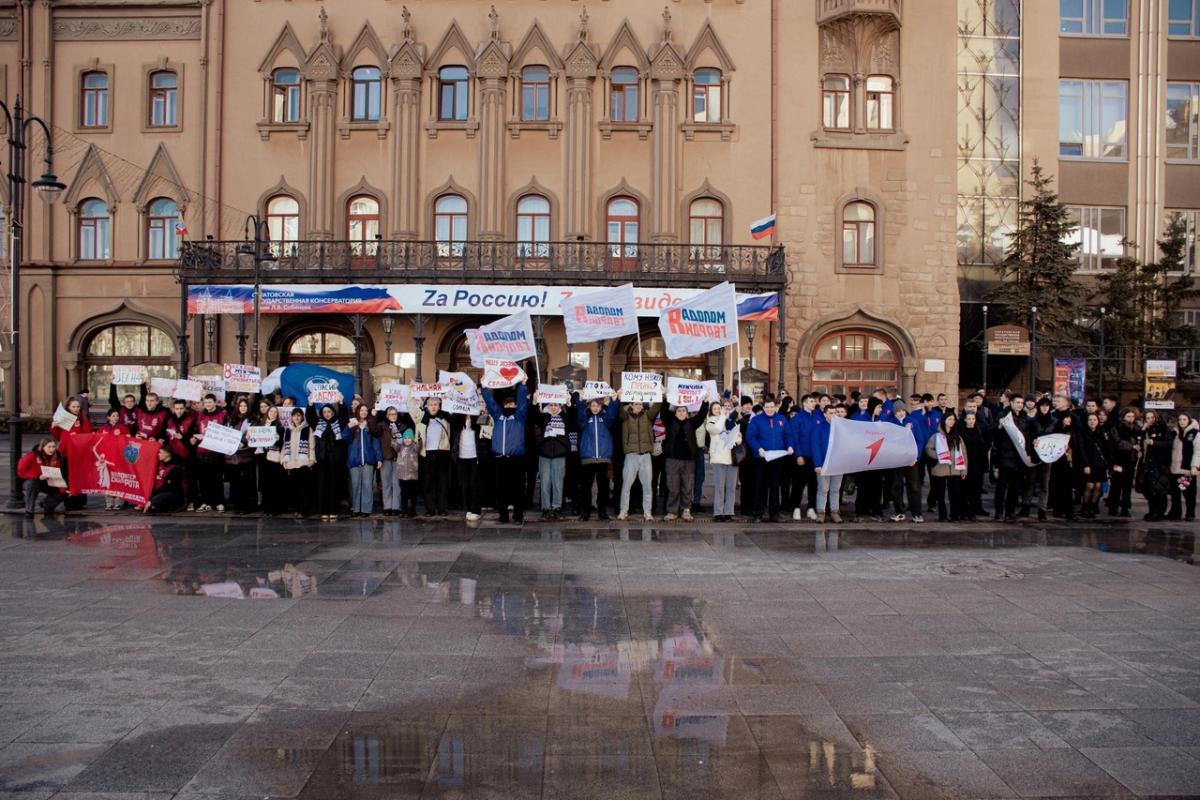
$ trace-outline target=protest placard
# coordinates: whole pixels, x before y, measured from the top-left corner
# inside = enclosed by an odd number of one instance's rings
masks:
[[[227,391],[250,393],[258,393],[262,387],[261,371],[259,367],[241,364],[226,363],[223,368],[226,387]]]
[[[111,367],[111,382],[119,386],[134,386],[139,385],[145,381],[145,367],[134,365],[115,365]]]
[[[555,403],[563,405],[568,405],[570,401],[570,394],[568,388],[565,384],[549,385],[544,384],[539,386],[534,393],[533,402],[540,405]]]
[[[174,391],[173,395],[175,399],[190,401],[199,401],[203,395],[203,383],[197,380],[181,379],[175,382]]]
[[[442,398],[446,397],[446,389],[441,383],[412,383],[409,388],[410,392],[409,395],[411,399],[419,400],[431,397]]]
[[[394,406],[400,413],[408,413],[409,387],[398,383],[386,383],[381,388],[376,409],[384,411]]]
[[[149,383],[149,392],[157,395],[161,398],[166,397],[175,397],[177,380],[173,379],[161,377],[151,377]]]
[[[586,381],[584,386],[580,393],[580,399],[587,401],[594,399],[602,399],[610,396],[614,393],[608,382],[602,381]]]
[[[341,390],[324,388],[326,389],[318,389],[310,392],[307,399],[308,403],[312,405],[326,405],[340,403],[344,400]]]
[[[661,375],[653,373],[637,372],[622,372],[621,387],[621,402],[659,403],[663,398],[663,380]]]
[[[213,394],[216,398],[219,404],[224,402],[224,396],[228,390],[223,376],[197,376],[202,383],[202,395]]]
[[[238,450],[242,437],[241,430],[216,423],[209,423],[205,429],[199,448],[205,450],[226,455],[232,455]]]
[[[507,388],[515,385],[526,378],[526,374],[521,367],[512,361],[503,359],[485,358],[481,383],[485,388],[494,389]]]
[[[452,414],[478,415],[481,411],[481,407],[482,401],[478,394],[468,397],[455,393],[449,393],[442,399],[442,407],[447,413]]]
[[[296,410],[297,406],[277,406],[276,408],[278,415],[279,421],[285,430],[290,430],[293,425],[292,413]]]
[[[61,468],[57,467],[41,466],[41,478],[46,481],[49,486],[57,488],[66,488],[67,485],[62,474]]]
[[[268,425],[266,426],[248,426],[246,434],[247,446],[253,448],[268,448],[272,446],[277,442],[278,438],[277,432],[274,426]]]
[[[667,402],[673,406],[684,406],[693,411],[698,410],[701,404],[708,399],[709,390],[704,381],[688,380],[672,376],[667,378],[667,390],[666,394]]]
[[[60,403],[55,412],[52,418],[53,425],[65,430],[70,430],[75,424],[77,420],[77,415],[71,413]]]

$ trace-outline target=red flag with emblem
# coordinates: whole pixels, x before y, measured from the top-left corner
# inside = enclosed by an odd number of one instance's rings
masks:
[[[153,489],[161,442],[116,435],[96,433],[70,436],[65,443],[70,494],[103,494],[141,505],[147,502]]]

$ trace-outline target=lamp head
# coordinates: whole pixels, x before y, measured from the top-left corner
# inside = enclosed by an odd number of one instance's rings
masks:
[[[39,178],[31,183],[32,186],[47,203],[52,203],[57,200],[66,187],[52,172],[47,171]]]

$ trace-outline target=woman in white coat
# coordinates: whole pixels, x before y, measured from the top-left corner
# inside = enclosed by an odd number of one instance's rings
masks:
[[[709,456],[714,478],[714,492],[713,517],[715,522],[729,522],[733,520],[738,468],[733,459],[733,450],[742,440],[736,409],[732,405],[732,401],[726,400],[724,405],[713,404],[704,425],[709,439]]]

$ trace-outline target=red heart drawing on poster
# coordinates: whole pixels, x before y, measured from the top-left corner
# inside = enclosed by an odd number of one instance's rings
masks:
[[[505,380],[515,380],[519,372],[519,368],[515,366],[500,367],[499,373]]]

